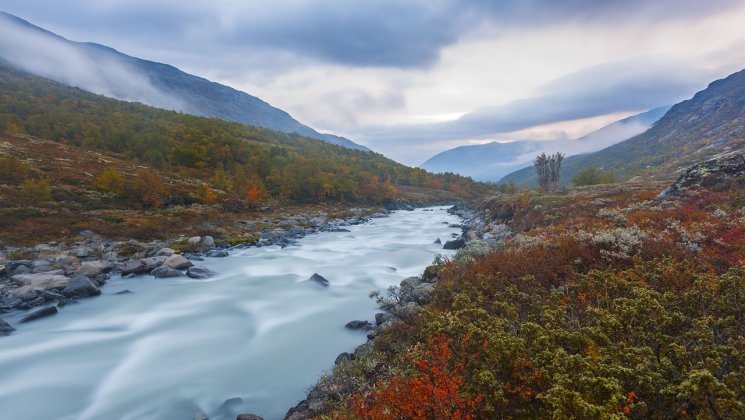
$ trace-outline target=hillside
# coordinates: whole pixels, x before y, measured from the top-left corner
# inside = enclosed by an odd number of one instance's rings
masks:
[[[623,180],[638,176],[655,179],[672,180],[679,171],[692,164],[730,152],[743,150],[745,146],[745,69],[713,83],[690,99],[675,105],[650,129],[635,137],[597,152],[568,158],[562,166],[562,183],[567,184],[578,171],[589,166],[613,171],[618,179]],[[515,172],[503,178],[502,182],[513,181],[518,184],[536,184],[532,166]]]
[[[118,99],[135,102],[194,115],[217,118],[318,139],[331,143],[358,150],[370,150],[343,137],[320,133],[294,119],[286,112],[272,106],[258,98],[232,88],[184,72],[170,65],[144,60],[126,55],[103,45],[70,41],[7,13],[0,12],[0,31],[7,40],[0,45],[0,60],[29,72],[61,83]]]
[[[533,141],[526,140],[503,143],[496,142],[480,145],[463,146],[441,152],[423,163],[421,167],[429,171],[437,173],[451,172],[470,177],[480,181],[497,181],[513,171],[530,165],[531,160],[542,151],[552,152],[561,149],[567,154],[585,153],[599,150],[627,139],[645,131],[667,111],[670,107],[659,107],[646,112],[631,116],[615,122],[577,139],[571,140]]]
[[[353,204],[381,205],[397,198],[421,202],[450,200],[485,193],[487,186],[456,175],[431,175],[420,169],[406,167],[375,153],[349,149],[308,138],[225,121],[181,114],[99,96],[31,75],[7,66],[0,66],[0,128],[7,133],[0,142],[0,221],[4,238],[19,241],[31,239],[22,232],[39,231],[34,240],[46,237],[54,238],[69,227],[86,220],[104,220],[96,229],[101,233],[124,234],[125,230],[114,221],[132,217],[134,226],[152,223],[161,211],[168,213],[169,223],[160,222],[161,229],[151,229],[150,234],[166,235],[165,226],[187,226],[202,213],[224,219],[223,213],[251,213],[264,206],[279,207],[322,204],[329,207]],[[170,214],[169,207],[195,206],[194,215]],[[111,212],[108,219],[90,215],[98,212]],[[47,227],[35,229],[30,219]]]

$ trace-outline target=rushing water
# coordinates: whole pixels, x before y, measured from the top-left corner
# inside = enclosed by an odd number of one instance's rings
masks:
[[[13,335],[0,338],[0,419],[192,419],[199,408],[213,419],[235,418],[234,412],[219,409],[224,400],[236,397],[244,399],[237,411],[257,413],[268,419],[281,418],[305,393],[323,371],[330,369],[338,352],[351,351],[366,340],[364,332],[345,330],[344,324],[353,319],[371,320],[377,308],[368,295],[371,290],[386,288],[406,277],[419,274],[437,253],[448,253],[432,242],[439,237],[443,242],[459,231],[442,222],[457,223],[459,219],[446,213],[444,208],[395,212],[389,217],[349,228],[351,232],[320,233],[300,239],[300,246],[252,248],[198,263],[219,273],[210,280],[157,279],[147,276],[130,279],[112,278],[99,297],[62,308],[56,316],[21,325]],[[306,279],[316,272],[331,281],[328,289]],[[16,324],[21,314],[5,317],[12,324]],[[126,288],[134,293],[116,295]]]

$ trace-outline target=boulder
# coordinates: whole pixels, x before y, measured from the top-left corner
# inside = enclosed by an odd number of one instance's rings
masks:
[[[344,352],[339,354],[335,360],[334,365],[338,365],[344,362],[353,360],[352,359],[352,355],[350,353]]]
[[[63,275],[55,274],[48,274],[43,273],[39,274],[21,274],[12,276],[11,280],[16,283],[22,285],[28,285],[34,288],[49,289],[62,289],[66,287],[69,281],[69,278]]]
[[[0,319],[0,336],[2,336],[9,335],[12,331],[16,330],[6,322],[4,320]]]
[[[146,267],[145,271],[150,271],[162,265],[170,257],[162,256],[156,256],[152,257],[144,258],[140,260]]]
[[[215,272],[205,267],[197,266],[189,267],[186,273],[187,276],[194,279],[204,279],[212,277],[217,274]]]
[[[135,274],[139,274],[144,273],[148,271],[148,267],[146,263],[140,260],[130,260],[122,263],[118,266],[121,271],[122,276],[125,276]]]
[[[19,264],[21,265],[16,265],[12,272],[13,275],[26,274],[27,274],[31,273],[31,269],[27,265]]]
[[[124,295],[134,293],[131,290],[127,289],[114,293],[116,295]]]
[[[38,258],[48,260],[54,260],[68,256],[67,253],[56,248],[44,248],[39,250],[38,254]]]
[[[32,261],[31,267],[32,273],[43,273],[48,272],[53,270],[53,265],[50,261],[43,259],[37,259]]]
[[[465,247],[465,240],[464,240],[460,238],[454,240],[448,241],[444,244],[443,249],[452,250],[456,250]]]
[[[363,330],[368,331],[373,329],[374,328],[372,324],[368,321],[356,320],[348,322],[345,326],[346,328],[354,330]]]
[[[213,237],[211,236],[206,236],[202,238],[200,249],[204,251],[206,251],[215,247],[215,241]]]
[[[54,306],[49,306],[51,307],[46,307],[33,312],[20,320],[20,323],[24,323],[32,321],[53,315],[58,314],[58,309]]]
[[[170,268],[182,270],[180,269],[186,269],[194,265],[189,260],[184,257],[180,255],[171,255],[168,259],[164,261],[163,265]]]
[[[166,278],[179,277],[183,275],[181,271],[168,267],[162,266],[156,268],[152,270],[150,274],[157,278]]]
[[[315,282],[322,286],[326,287],[330,287],[330,282],[322,276],[316,273],[315,273],[307,280]]]
[[[176,253],[175,250],[174,250],[170,248],[161,248],[156,254],[156,256],[169,256],[169,257],[175,254]]]
[[[110,263],[102,261],[86,261],[85,263],[84,261],[75,273],[85,275],[90,277],[94,277],[111,270],[112,266]]]
[[[91,256],[95,252],[91,248],[86,246],[82,246],[71,251],[70,254],[78,258],[86,258]]]
[[[430,283],[422,283],[421,279],[417,277],[410,277],[401,281],[400,286],[400,290],[401,302],[404,304],[426,305],[430,300],[430,295],[434,287],[434,285]]]
[[[201,241],[201,237],[197,236],[193,236],[195,237],[190,237],[187,241],[188,244],[193,246],[197,246],[200,242]]]
[[[10,291],[8,294],[9,297],[14,298],[20,299],[24,301],[29,301],[37,298],[38,293],[32,286],[26,285]]]
[[[62,295],[63,295],[69,298],[78,298],[96,296],[100,295],[101,293],[100,289],[91,281],[89,277],[83,274],[79,274],[71,278],[67,286],[62,291]]]
[[[434,244],[442,244],[442,242],[440,238],[437,238],[434,242]]]
[[[224,257],[228,257],[229,255],[228,251],[222,250],[212,250],[208,252],[207,252],[206,256],[209,257],[217,258]]]
[[[376,325],[380,326],[381,325],[394,319],[393,315],[389,313],[385,313],[381,312],[382,313],[376,313],[375,316]]]

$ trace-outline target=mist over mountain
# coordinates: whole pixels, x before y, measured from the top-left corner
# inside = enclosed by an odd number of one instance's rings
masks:
[[[745,146],[745,135],[742,130],[745,125],[745,69],[724,78],[713,82],[705,89],[697,93],[691,98],[675,105],[648,130],[627,140],[593,153],[569,157],[562,166],[561,182],[567,185],[579,170],[591,166],[613,172],[619,180],[640,176],[656,179],[669,179],[688,166],[726,153],[742,151]],[[513,181],[519,184],[536,184],[534,168],[528,167],[505,176],[502,181]]]
[[[186,73],[170,65],[144,60],[121,53],[111,48],[98,44],[71,41],[7,13],[0,12],[0,60],[34,74],[95,93],[126,101],[139,102],[160,108],[201,116],[218,118],[314,138],[353,149],[370,150],[343,137],[320,133],[294,119],[286,112],[272,106],[258,98],[221,84]]]
[[[452,172],[482,181],[498,181],[507,174],[530,165],[533,159],[542,152],[551,153],[558,152],[573,155],[596,151],[630,138],[645,131],[655,123],[670,108],[665,106],[622,119],[575,140],[554,140],[546,141],[524,140],[509,142],[495,142],[479,145],[462,146],[444,151],[432,157],[420,166],[426,170],[437,173]]]

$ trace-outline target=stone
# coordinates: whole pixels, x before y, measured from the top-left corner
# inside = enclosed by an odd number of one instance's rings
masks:
[[[168,259],[164,261],[163,265],[175,269],[186,269],[192,266],[194,264],[184,257],[180,255],[171,255]]]
[[[38,293],[31,285],[26,285],[10,291],[8,294],[9,297],[14,298],[20,299],[26,301],[32,300],[37,298]]]
[[[31,269],[26,265],[20,264],[22,265],[18,265],[13,269],[12,274],[15,275],[23,274],[27,274],[31,273]]]
[[[35,311],[21,319],[19,323],[24,323],[40,319],[46,317],[54,315],[58,313],[58,309],[54,306],[49,306]]]
[[[53,265],[50,261],[41,259],[36,259],[38,260],[33,260],[31,265],[31,269],[33,273],[44,273],[53,270]]]
[[[156,256],[169,256],[169,257],[175,254],[177,252],[176,251],[170,248],[161,248],[156,254]]]
[[[189,277],[195,279],[204,279],[212,277],[217,274],[215,272],[205,267],[197,266],[192,266],[187,269],[186,274]]]
[[[70,254],[78,258],[86,258],[92,256],[94,252],[90,247],[85,246],[74,249],[70,253]]]
[[[37,257],[40,259],[51,260],[56,260],[67,256],[67,253],[56,248],[44,248],[39,250]]]
[[[349,353],[345,352],[339,354],[335,360],[334,365],[338,365],[347,361],[351,361],[353,356]]]
[[[389,313],[385,313],[381,312],[382,313],[376,313],[375,316],[375,321],[378,326],[382,325],[394,319],[393,315]]]
[[[188,244],[193,246],[197,246],[200,242],[201,241],[201,237],[197,236],[193,236],[195,237],[190,237],[187,241]]]
[[[22,285],[28,285],[35,288],[48,289],[62,289],[66,287],[70,279],[64,275],[40,273],[42,274],[21,274],[12,276],[11,280],[16,283]]]
[[[129,275],[140,274],[148,271],[148,267],[146,263],[140,260],[130,260],[119,264],[119,268],[123,277]]]
[[[8,335],[16,329],[12,327],[12,326],[5,321],[1,319],[0,320],[0,336],[3,336]]]
[[[150,274],[157,278],[170,278],[183,276],[183,273],[181,271],[168,267],[162,266],[156,268],[152,270]]]
[[[110,263],[102,261],[84,261],[75,273],[80,274],[86,275],[90,277],[94,277],[111,270],[112,266]]]
[[[460,249],[461,248],[465,247],[465,240],[459,238],[454,240],[448,241],[444,244],[443,249],[452,250]]]
[[[207,252],[206,256],[209,257],[217,258],[224,257],[228,257],[229,255],[228,251],[222,250],[212,250],[208,252]]]
[[[169,257],[163,256],[158,256],[154,257],[150,257],[141,259],[140,261],[146,265],[146,267],[145,271],[150,271],[157,267],[161,266]]]
[[[373,329],[374,328],[372,324],[368,321],[367,321],[356,320],[348,322],[345,326],[346,328],[354,330],[363,330],[368,331]]]
[[[434,244],[442,244],[442,242],[440,238],[437,238],[434,242]]]
[[[330,287],[330,282],[322,276],[316,273],[315,273],[307,280],[315,282],[322,286],[326,287]]]
[[[117,295],[122,295],[134,293],[131,290],[127,289],[126,289],[115,293],[113,294]]]
[[[83,274],[79,274],[71,278],[67,286],[62,291],[63,295],[69,298],[79,298],[97,296],[101,294],[100,289],[93,283],[89,277]]]
[[[211,236],[206,236],[202,238],[201,249],[206,250],[208,250],[215,247],[215,241],[213,237]]]

